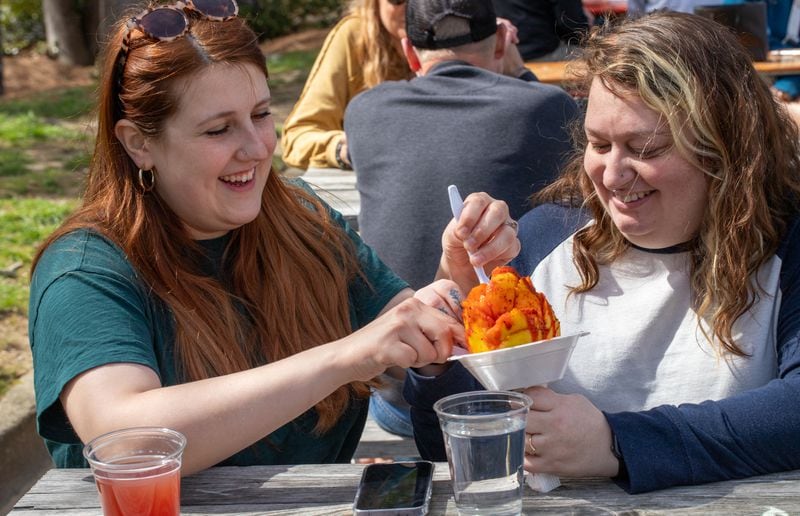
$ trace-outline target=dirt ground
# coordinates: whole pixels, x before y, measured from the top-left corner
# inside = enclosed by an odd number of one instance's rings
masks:
[[[29,52],[12,57],[3,57],[3,76],[5,92],[1,99],[15,99],[58,88],[92,85],[96,77],[95,67],[72,67],[63,65],[40,54]],[[27,336],[27,318],[18,314],[0,314],[0,375],[14,371],[13,376],[20,376],[31,370],[32,363]],[[264,42],[262,48],[267,55],[289,51],[319,49],[328,29],[314,29]],[[302,83],[288,85],[289,91],[274,92],[273,113],[282,121],[290,110],[302,87]]]

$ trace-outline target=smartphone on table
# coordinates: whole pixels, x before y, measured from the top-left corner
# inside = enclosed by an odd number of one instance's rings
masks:
[[[411,462],[380,463],[367,465],[363,471],[354,503],[354,515],[399,516],[414,516],[427,514],[432,491],[432,485],[434,465],[431,461],[415,461]]]

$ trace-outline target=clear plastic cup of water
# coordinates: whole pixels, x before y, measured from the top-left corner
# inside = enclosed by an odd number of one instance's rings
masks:
[[[532,402],[529,397],[521,393],[506,391],[476,391],[453,395],[440,399],[434,405],[443,432],[457,510],[461,516],[484,515],[509,516],[522,514],[523,469],[526,417]]]

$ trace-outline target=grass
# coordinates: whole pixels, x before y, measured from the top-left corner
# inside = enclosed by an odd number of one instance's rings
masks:
[[[267,57],[267,66],[272,83],[279,84],[282,82],[293,80],[293,76],[298,73],[303,73],[307,74],[317,56],[318,51],[291,51],[272,55]]]
[[[59,200],[37,197],[32,198],[0,199],[0,226],[3,230],[0,240],[0,269],[6,269],[15,264],[23,264],[14,277],[0,277],[0,312],[26,313],[29,288],[28,281],[31,260],[36,248],[77,205],[77,199],[63,199]]]
[[[46,94],[34,94],[29,97],[12,101],[0,102],[0,112],[7,115],[24,115],[30,113],[44,119],[59,119],[64,120],[80,118],[91,112],[94,98],[94,86],[66,88],[55,92],[50,91]]]
[[[0,102],[0,200],[23,196],[62,196],[75,197],[80,190],[82,176],[88,163],[92,137],[87,127],[93,87],[69,88],[53,93],[33,95],[27,98]]]
[[[0,270],[10,269],[17,264],[22,264],[13,277],[0,276],[0,314],[11,312],[25,314],[27,310],[29,268],[34,251],[39,244],[77,204],[77,198],[88,161],[88,152],[92,137],[85,128],[91,108],[92,86],[31,95],[21,99],[0,102],[0,225],[3,229],[0,235]],[[4,381],[5,375],[0,375],[0,388]]]
[[[29,292],[29,275],[31,260],[37,247],[78,204],[84,176],[87,170],[94,136],[88,128],[91,117],[95,86],[71,88],[9,100],[0,100],[0,229],[0,271],[16,270],[15,276],[0,275],[0,326],[8,314],[26,315]],[[317,51],[295,51],[271,55],[268,62],[271,89],[277,102],[294,102],[316,56]],[[0,363],[0,396],[20,374],[13,365]],[[0,351],[7,349],[9,342],[0,341]],[[277,156],[276,165],[281,166]]]

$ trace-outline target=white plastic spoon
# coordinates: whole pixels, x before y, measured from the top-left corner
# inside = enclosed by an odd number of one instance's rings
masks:
[[[448,185],[448,192],[451,210],[456,221],[459,221],[463,206],[463,201],[456,185]],[[482,267],[473,267],[480,282],[486,284],[490,282],[489,278]]]

